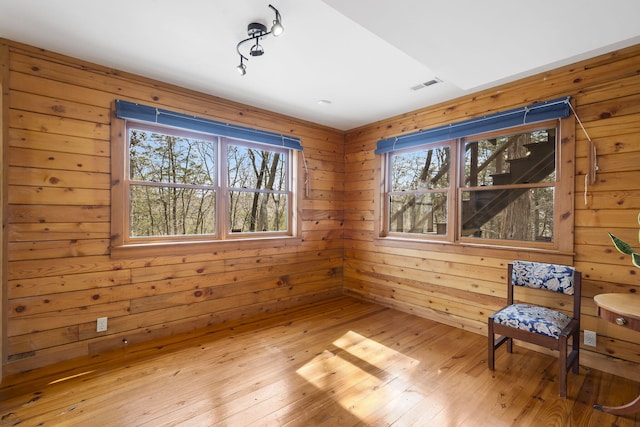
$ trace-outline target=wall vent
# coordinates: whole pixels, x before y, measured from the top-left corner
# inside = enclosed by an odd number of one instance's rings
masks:
[[[437,77],[433,79],[419,84],[412,87],[411,86],[411,90],[416,91],[433,85],[442,82],[442,80]]]

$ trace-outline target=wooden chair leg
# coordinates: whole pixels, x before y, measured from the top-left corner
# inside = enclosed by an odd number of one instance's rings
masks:
[[[513,353],[513,340],[512,338],[508,338],[506,342],[507,348],[507,352],[509,353]]]
[[[567,336],[560,336],[559,341],[560,339],[559,358],[559,394],[562,398],[566,397],[567,393],[567,371],[568,373],[567,364]]]
[[[573,360],[572,372],[577,375],[579,374],[579,358],[580,342],[580,338],[579,329],[578,327],[578,331],[573,333],[572,351],[576,351],[574,362]]]
[[[490,370],[495,371],[495,337],[493,325],[493,319],[489,319],[488,322],[488,366]]]

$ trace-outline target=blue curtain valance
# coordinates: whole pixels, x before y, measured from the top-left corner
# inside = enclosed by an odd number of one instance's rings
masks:
[[[284,135],[240,126],[170,111],[120,100],[116,100],[116,117],[123,119],[158,124],[211,134],[255,142],[296,150],[303,150],[299,138]]]
[[[375,153],[380,154],[402,149],[410,148],[429,143],[439,142],[492,131],[548,120],[567,117],[571,113],[570,96],[533,104],[528,106],[489,115],[421,131],[401,136],[384,139],[378,141]]]

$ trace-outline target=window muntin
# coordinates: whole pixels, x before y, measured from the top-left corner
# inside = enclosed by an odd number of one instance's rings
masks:
[[[291,150],[173,128],[127,121],[125,148],[126,166],[124,181],[128,214],[125,220],[125,243],[172,242],[195,240],[224,240],[231,237],[292,236],[292,159]]]
[[[474,137],[462,138],[449,143],[452,154],[458,146],[461,154],[449,156],[449,174],[454,196],[440,190],[436,183],[426,184],[440,173],[434,168],[425,169],[429,150],[438,148],[436,144],[429,144],[399,151],[393,151],[385,155],[386,176],[381,236],[409,237],[457,242],[472,242],[513,246],[523,246],[521,242],[538,247],[557,247],[558,195],[558,189],[567,187],[569,173],[564,175],[566,181],[561,181],[558,159],[560,146],[556,144],[556,134],[559,134],[560,120],[534,125],[528,125]],[[402,171],[398,164],[408,168],[408,159],[413,159],[413,171]],[[520,164],[527,164],[524,173]],[[442,161],[439,168],[447,163]]]

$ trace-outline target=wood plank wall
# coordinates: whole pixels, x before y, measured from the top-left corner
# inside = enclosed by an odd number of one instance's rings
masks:
[[[486,316],[504,304],[506,263],[514,259],[528,259],[573,264],[583,273],[582,329],[595,330],[598,335],[597,347],[583,347],[581,363],[635,379],[640,381],[640,334],[609,324],[598,318],[593,296],[605,292],[640,293],[639,270],[631,265],[630,259],[614,251],[607,235],[608,230],[638,247],[638,215],[640,211],[640,45],[589,60],[418,111],[412,112],[350,131],[346,137],[346,170],[350,177],[345,186],[345,288],[348,293],[486,335]],[[374,221],[378,214],[374,196],[379,186],[376,175],[381,160],[373,154],[376,142],[380,139],[567,95],[573,97],[578,115],[597,147],[599,170],[595,184],[590,186],[586,206],[583,198],[587,168],[587,138],[576,122],[575,205],[574,237],[575,256],[561,256],[453,245],[391,243],[376,239]]]
[[[584,272],[583,327],[598,332],[598,348],[584,348],[582,363],[635,379],[640,361],[640,336],[597,319],[593,295],[604,292],[640,292],[637,269],[612,249],[606,234],[607,230],[636,243],[640,201],[640,45],[457,100],[362,127],[345,134],[341,132],[101,67],[10,41],[0,39],[3,100],[4,181],[8,250],[3,258],[7,281],[4,293],[3,375],[14,373],[122,345],[122,338],[136,342],[335,295],[344,287],[351,294],[483,334],[486,315],[503,304],[505,263],[514,258],[573,263]],[[587,167],[586,135],[576,125],[575,257],[441,245],[383,244],[374,238],[376,173],[379,163],[372,151],[378,139],[560,96],[573,96],[579,115],[598,149],[599,172],[597,182],[589,188],[588,206],[583,203],[584,177]],[[298,246],[247,251],[228,249],[184,256],[113,259],[109,257],[110,211],[109,105],[116,97],[301,137],[312,178],[310,195],[303,200],[303,243]],[[95,333],[95,318],[109,316],[109,333]],[[344,185],[345,170],[350,180]]]
[[[331,129],[98,66],[0,38],[3,99],[5,165],[8,174],[2,185],[6,192],[6,288],[4,292],[3,374],[8,375],[63,360],[121,346],[123,338],[132,343],[330,297],[342,292],[343,245],[342,241],[344,162],[344,132]],[[202,253],[113,260],[110,256],[110,105],[117,98],[300,137],[312,179],[309,194],[302,199],[302,243],[284,246],[263,245],[253,250],[214,246]],[[96,318],[108,316],[108,332],[95,333]]]

